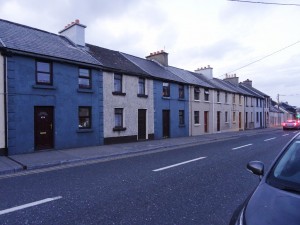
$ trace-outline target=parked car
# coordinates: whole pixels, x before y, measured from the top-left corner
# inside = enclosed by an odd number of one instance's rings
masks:
[[[283,130],[290,129],[300,129],[300,124],[299,120],[287,120],[287,121],[282,123]]]
[[[286,146],[277,157],[270,168],[270,170],[265,173],[263,163],[259,161],[252,161],[247,164],[247,168],[254,174],[260,176],[261,181],[255,190],[247,199],[236,211],[233,215],[230,224],[233,225],[300,225],[300,144],[300,134],[297,134]]]

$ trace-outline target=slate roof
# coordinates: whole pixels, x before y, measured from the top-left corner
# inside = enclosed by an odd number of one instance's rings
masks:
[[[270,105],[269,111],[272,112],[279,113],[283,113],[281,110],[276,107],[272,105]]]
[[[242,83],[240,83],[239,86],[245,90],[253,93],[261,97],[261,98],[265,97],[269,97],[269,96],[262,92],[258,90],[253,87],[251,87]]]
[[[86,44],[87,49],[88,52],[102,64],[104,68],[118,71],[131,74],[149,76],[146,72],[141,69],[125,57],[124,55],[117,51],[111,50],[93,45],[89,44]]]
[[[84,63],[96,65],[100,65],[100,63],[85,51],[77,47],[71,42],[66,38],[62,36],[37,29],[23,25],[0,19],[0,44],[2,41],[2,46],[3,46],[10,50],[14,50],[23,52],[36,54],[44,56],[52,57],[74,61]]]
[[[231,83],[231,82],[219,79],[218,78],[218,82],[222,83],[225,86],[231,89],[236,93],[237,93],[249,96],[254,96],[253,94],[243,89],[238,86]]]
[[[229,87],[229,86],[223,84],[222,80],[216,79],[218,78],[209,79],[202,74],[194,73],[193,74],[193,75],[207,82],[211,85],[217,89],[226,91],[236,93],[236,89],[235,91],[234,89]]]
[[[198,85],[203,87],[214,88],[214,87],[207,82],[200,79],[196,77],[192,74],[192,72],[185,70],[170,66],[164,68],[166,69],[177,76],[189,83],[191,84]]]
[[[162,66],[155,62],[155,61],[144,59],[134,56],[124,53],[121,54],[123,55],[132,62],[154,78],[158,78],[159,79],[173,81],[183,83],[187,83],[187,82],[169,71]]]
[[[288,112],[293,113],[291,114],[296,114],[296,108],[292,106],[289,105],[289,104],[282,102],[279,104],[279,106]]]

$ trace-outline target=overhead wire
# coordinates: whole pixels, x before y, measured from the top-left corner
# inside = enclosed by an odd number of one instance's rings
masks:
[[[237,2],[246,3],[260,4],[271,5],[287,6],[300,6],[300,4],[292,3],[283,3],[269,2],[255,1],[239,0],[226,0],[229,1]]]

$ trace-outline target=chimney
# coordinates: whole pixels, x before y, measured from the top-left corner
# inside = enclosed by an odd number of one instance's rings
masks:
[[[213,68],[208,65],[207,67],[203,67],[202,69],[202,67],[197,69],[198,70],[195,70],[196,73],[204,75],[205,77],[209,79],[213,79]]]
[[[149,56],[146,56],[146,59],[151,60],[153,60],[159,63],[164,66],[168,66],[168,52],[167,54],[164,50],[160,50],[162,51],[159,51],[151,53],[150,54]]]
[[[239,83],[239,77],[236,76],[236,74],[231,74],[233,75],[226,74],[225,77],[224,81],[227,81],[235,85],[238,85]]]
[[[59,34],[68,38],[77,45],[81,46],[85,46],[85,30],[86,26],[79,23],[81,22],[77,19],[73,22],[71,22],[71,24],[66,25],[64,29],[60,31],[59,30]]]
[[[250,87],[252,87],[252,81],[248,79],[242,82],[242,83],[247,86]]]

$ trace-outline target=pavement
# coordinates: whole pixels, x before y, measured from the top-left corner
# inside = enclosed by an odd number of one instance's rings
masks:
[[[176,148],[192,146],[234,138],[246,135],[255,135],[255,134],[273,131],[281,129],[282,128],[267,128],[263,129],[259,129],[231,132],[222,132],[189,137],[171,138],[167,139],[143,141],[139,142],[121,144],[105,145],[70,149],[42,151],[26,154],[7,156],[0,156],[0,175],[7,174],[11,174],[29,170],[32,170],[72,164],[89,162],[97,160],[108,160],[120,157],[126,157],[136,155],[168,150]]]

